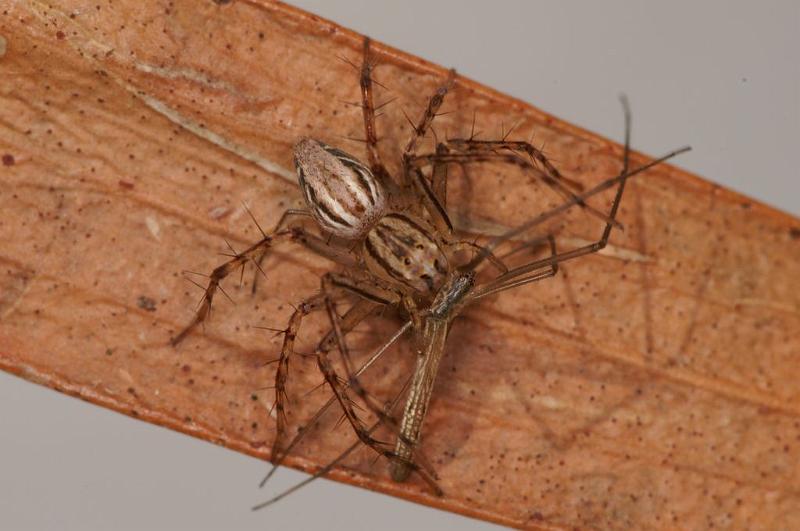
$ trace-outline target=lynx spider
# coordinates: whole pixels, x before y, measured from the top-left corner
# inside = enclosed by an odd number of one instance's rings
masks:
[[[390,176],[378,153],[369,38],[364,40],[360,82],[368,166],[341,150],[311,138],[303,138],[294,147],[294,161],[307,209],[285,211],[273,231],[211,272],[202,302],[192,321],[171,341],[176,344],[207,317],[221,280],[251,260],[257,266],[276,240],[291,240],[347,268],[350,274],[328,272],[321,277],[321,292],[306,299],[295,309],[285,330],[275,380],[276,435],[272,450],[273,467],[262,486],[304,434],[302,429],[286,448],[283,443],[287,428],[285,409],[289,359],[303,318],[314,311],[326,311],[331,327],[314,352],[318,367],[334,395],[307,425],[311,425],[336,401],[361,442],[390,461],[392,479],[401,483],[414,471],[440,495],[435,473],[417,451],[423,424],[450,325],[464,307],[487,296],[557,275],[559,263],[597,252],[605,247],[616,220],[617,210],[628,178],[689,149],[679,149],[632,171],[628,170],[630,116],[625,104],[626,136],[621,174],[579,194],[578,186],[562,176],[537,148],[525,141],[456,139],[438,143],[435,153],[417,155],[418,144],[426,135],[456,77],[453,70],[431,98],[402,153],[400,176]],[[562,204],[481,245],[458,238],[446,210],[446,169],[449,164],[490,161],[516,165],[532,172],[566,199]],[[601,237],[593,243],[559,254],[553,235],[533,241],[548,246],[550,255],[510,269],[493,251],[502,244],[576,204],[606,222]],[[379,404],[362,386],[357,377],[405,331],[413,330],[417,357],[401,421],[397,423],[386,404]],[[381,306],[396,306],[409,319],[361,368],[355,370],[345,339],[346,334]],[[604,214],[586,203],[587,198],[617,186],[610,213]],[[360,419],[348,394],[352,390],[379,420],[370,428]],[[334,295],[343,291],[357,296],[357,301],[342,317],[334,310]],[[398,436],[393,448],[371,436],[378,424],[388,425]],[[477,269],[488,261],[499,274],[485,283],[476,282]],[[335,348],[340,352],[346,377],[339,376],[328,355]],[[313,218],[322,234],[312,233],[294,221],[305,216]],[[325,474],[359,443],[311,478]],[[471,260],[457,260],[466,251],[473,254]],[[261,508],[283,497],[286,493],[254,508]],[[431,166],[429,177],[422,170]]]

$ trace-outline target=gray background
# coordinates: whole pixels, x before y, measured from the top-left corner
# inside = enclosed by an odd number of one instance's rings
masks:
[[[654,155],[687,143],[695,150],[676,161],[680,166],[794,214],[800,214],[800,186],[793,155],[800,138],[800,2],[571,2],[402,0],[393,2],[298,0],[293,3],[404,50],[457,69],[465,75],[530,102],[566,120],[619,140],[622,126],[616,94],[626,91],[634,109],[634,148]],[[269,510],[253,514],[247,509],[268,494],[255,488],[266,466],[258,461],[200,441],[118,415],[0,373],[0,529],[447,529],[489,529],[491,525],[321,480]],[[269,492],[291,484],[304,476],[283,470]]]

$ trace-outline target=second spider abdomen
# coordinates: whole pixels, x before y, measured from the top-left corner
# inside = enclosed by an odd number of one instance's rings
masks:
[[[441,285],[447,273],[447,258],[423,222],[402,214],[386,214],[368,233],[364,243],[364,255],[367,265],[371,271],[382,278],[402,284],[424,293],[432,293]]]
[[[386,208],[386,200],[385,193],[381,185],[368,168],[354,157],[338,149],[311,138],[303,138],[294,147],[294,158],[298,179],[310,212],[323,229],[337,236],[348,239],[356,239],[362,237],[383,214]]]

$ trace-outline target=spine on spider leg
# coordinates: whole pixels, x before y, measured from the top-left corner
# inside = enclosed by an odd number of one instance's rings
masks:
[[[394,481],[401,482],[407,479],[413,468],[408,464],[413,462],[414,451],[419,441],[422,425],[426,414],[439,364],[443,355],[450,320],[434,317],[427,317],[424,323],[422,335],[418,349],[416,366],[405,407],[395,451],[397,456],[391,465],[391,476]]]

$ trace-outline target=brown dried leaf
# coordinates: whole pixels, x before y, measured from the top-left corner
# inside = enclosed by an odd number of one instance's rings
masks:
[[[0,366],[26,378],[122,412],[267,459],[273,432],[269,392],[253,392],[270,383],[277,343],[251,325],[281,326],[295,302],[314,292],[319,274],[331,266],[305,253],[287,249],[269,263],[270,277],[255,298],[229,281],[235,307],[222,301],[205,334],[194,334],[176,350],[167,345],[171,333],[187,322],[199,295],[180,275],[185,268],[205,272],[220,262],[225,238],[238,249],[258,237],[241,204],[246,201],[265,227],[299,199],[291,169],[291,145],[299,136],[314,135],[362,155],[362,148],[341,138],[361,136],[359,109],[340,103],[358,100],[355,72],[337,55],[360,61],[360,36],[307,14],[267,0],[227,4],[177,1],[167,8],[125,0],[99,10],[87,2],[63,1],[53,7],[33,0],[9,5],[0,25],[7,47],[0,63],[13,77],[0,96],[1,207]],[[471,310],[455,325],[425,432],[425,452],[441,476],[446,497],[434,498],[417,482],[395,485],[364,451],[334,478],[466,514],[518,527],[704,528],[713,524],[744,528],[800,528],[800,427],[798,350],[800,254],[800,221],[665,165],[632,182],[620,215],[627,227],[604,253],[565,266],[565,274],[552,281],[506,293]],[[529,106],[462,78],[447,105],[459,111],[436,121],[440,131],[467,133],[474,109],[485,132],[517,121],[520,139],[535,131],[564,173],[590,185],[619,170],[620,146],[557,120]],[[453,183],[453,210],[481,224],[509,226],[556,200],[501,166]],[[378,78],[399,100],[381,120],[384,156],[391,161],[408,132],[399,105],[415,113],[445,74],[443,69],[378,44]],[[323,465],[353,439],[347,429],[316,432],[290,464],[309,471]],[[566,245],[597,237],[597,221],[580,215],[571,217]],[[311,366],[298,362],[292,376],[296,389],[309,389],[321,380]],[[317,398],[296,406],[295,422],[320,402]],[[307,344],[322,331],[320,320],[306,326]],[[373,337],[391,324],[373,326]]]

